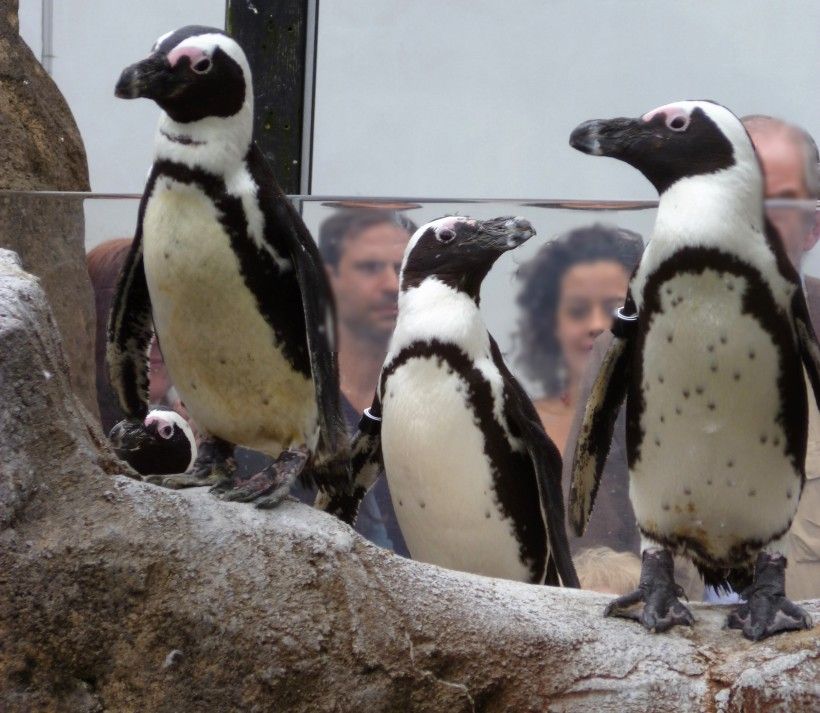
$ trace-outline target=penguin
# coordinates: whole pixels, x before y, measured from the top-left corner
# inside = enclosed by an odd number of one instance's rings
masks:
[[[317,248],[303,221],[279,188],[269,166],[252,140],[253,92],[249,62],[239,45],[221,30],[190,25],[159,37],[147,58],[124,69],[115,88],[118,98],[151,98],[162,110],[155,138],[154,160],[139,208],[136,235],[120,279],[109,322],[107,356],[113,384],[129,420],[140,422],[147,413],[147,346],[155,330],[168,371],[194,422],[205,436],[194,464],[185,473],[150,480],[174,488],[211,484],[224,500],[255,501],[261,507],[273,507],[284,497],[297,473],[324,489],[348,488],[347,434],[340,407],[338,368],[335,350],[335,310],[332,294]],[[238,444],[280,459],[241,485],[234,482],[232,452]]]
[[[560,454],[544,430],[533,405],[504,362],[498,346],[484,324],[479,309],[481,284],[496,259],[536,234],[526,219],[503,217],[485,221],[448,216],[420,227],[408,242],[401,269],[397,320],[372,406],[366,411],[351,447],[356,492],[331,500],[325,508],[351,523],[359,501],[383,466],[400,526],[413,559],[467,572],[527,582],[579,587],[564,528]]]
[[[652,237],[631,280],[625,303],[616,313],[613,342],[595,381],[575,449],[569,508],[573,528],[582,535],[592,508],[620,404],[626,399],[626,439],[631,499],[642,538],[642,570],[639,590],[611,601],[604,614],[636,619],[652,632],[694,623],[691,612],[680,600],[672,569],[673,553],[691,558],[707,584],[741,591],[742,602],[730,613],[727,624],[752,640],[812,625],[808,613],[785,598],[783,541],[797,509],[803,483],[807,436],[807,396],[803,366],[816,396],[820,398],[820,354],[798,275],[788,260],[779,236],[764,216],[762,170],[748,134],[738,118],[722,105],[708,101],[684,101],[662,106],[634,119],[592,120],[572,131],[570,145],[587,154],[615,157],[637,168],[655,186],[660,198]]]
[[[186,420],[179,414],[174,411],[165,409],[152,409],[142,422],[121,421],[112,427],[109,438],[117,456],[128,463],[134,470],[143,475],[161,475],[181,473],[192,467],[197,455],[197,446],[193,432]]]

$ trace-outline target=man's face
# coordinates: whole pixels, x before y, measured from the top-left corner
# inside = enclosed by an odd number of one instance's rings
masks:
[[[339,321],[344,327],[358,336],[382,343],[387,341],[392,333],[396,319],[400,268],[404,252],[410,236],[402,227],[387,223],[383,223],[368,227],[356,236],[345,239],[342,243],[340,260],[336,268],[328,267],[329,276],[336,298]]]
[[[767,199],[810,199],[805,181],[805,165],[801,147],[787,131],[769,130],[749,132],[762,164],[765,181],[765,194]],[[802,255],[816,243],[818,235],[813,230],[815,219],[813,210],[807,210],[794,207],[770,207],[767,211],[767,215],[780,234],[790,260],[799,271]]]

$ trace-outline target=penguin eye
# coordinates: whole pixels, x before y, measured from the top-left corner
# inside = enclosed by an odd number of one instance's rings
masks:
[[[205,74],[211,70],[213,64],[210,58],[205,57],[197,61],[191,68],[195,73],[200,74]]]
[[[164,424],[158,428],[158,434],[164,439],[169,439],[173,436],[174,429],[173,425],[169,424]]]
[[[436,232],[436,237],[439,242],[446,244],[451,242],[455,239],[456,235],[455,230],[448,228],[444,228]]]
[[[689,118],[682,115],[677,115],[667,120],[666,125],[668,128],[674,131],[679,132],[685,131],[689,125]]]

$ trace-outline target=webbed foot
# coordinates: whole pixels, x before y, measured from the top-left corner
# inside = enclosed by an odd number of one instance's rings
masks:
[[[233,456],[234,445],[221,439],[210,437],[200,444],[197,457],[190,469],[184,473],[175,475],[154,475],[144,478],[147,482],[173,489],[178,489],[211,485],[217,488],[232,485],[235,466]]]
[[[607,605],[603,616],[616,616],[639,621],[646,629],[659,633],[667,630],[676,625],[693,626],[694,620],[691,611],[677,598],[683,595],[683,591],[674,581],[674,566],[671,554],[668,550],[646,550],[643,554],[639,588],[633,592],[615,599]]]
[[[755,565],[754,582],[741,595],[745,601],[730,613],[727,620],[727,627],[741,629],[745,638],[755,641],[786,631],[808,629],[813,625],[811,615],[785,597],[785,571],[787,560],[783,555],[760,552]]]
[[[243,502],[256,502],[256,506],[260,508],[273,508],[279,505],[287,496],[296,478],[302,471],[308,459],[308,453],[304,450],[284,450],[273,463],[260,472],[241,482],[240,486],[222,493],[221,498],[228,501]]]

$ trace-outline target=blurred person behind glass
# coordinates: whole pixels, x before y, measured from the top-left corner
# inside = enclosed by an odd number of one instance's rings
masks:
[[[545,429],[562,453],[578,402],[578,389],[596,337],[611,326],[614,310],[623,304],[630,276],[642,253],[643,245],[640,235],[622,229],[597,224],[571,230],[544,245],[534,257],[520,268],[518,274],[524,284],[517,301],[522,310],[519,325],[520,352],[518,362],[527,376],[541,385],[542,393],[534,402]]]
[[[767,215],[779,233],[792,263],[801,274],[808,305],[815,331],[820,333],[820,280],[811,276],[802,276],[803,256],[816,244],[820,234],[820,219],[815,204],[820,195],[820,161],[817,146],[812,137],[802,129],[779,119],[763,115],[751,115],[742,118],[760,159],[764,171],[766,199],[794,199],[811,203],[792,206],[775,204],[767,207]],[[820,416],[809,389],[809,432],[806,463],[806,480],[796,515],[786,539],[787,568],[786,573],[786,588],[793,600],[820,597]]]
[[[518,301],[523,313],[519,321],[520,353],[518,360],[527,376],[541,385],[544,394],[534,402],[546,430],[561,451],[565,463],[571,459],[573,444],[567,440],[576,411],[582,411],[587,397],[581,393],[581,385],[596,338],[611,326],[615,309],[623,304],[629,279],[643,252],[643,241],[637,233],[597,224],[573,230],[546,244],[519,272],[524,282]],[[581,540],[568,530],[568,538],[573,556],[577,556],[585,546],[606,546],[617,551],[634,551],[640,546],[634,515],[628,493],[628,478],[611,478],[602,484],[586,536]],[[563,479],[565,504],[568,497],[569,480]]]
[[[354,431],[364,409],[370,406],[396,321],[400,270],[405,248],[417,225],[400,213],[377,209],[343,209],[325,220],[320,226],[318,243],[336,300],[338,331],[338,347],[343,411],[350,431]],[[356,530],[375,543],[409,557],[394,511],[386,478],[381,476],[362,501],[356,525]]]
[[[96,385],[98,405],[103,432],[107,435],[114,424],[125,418],[117,396],[111,384],[106,358],[108,320],[113,302],[120,273],[133,241],[129,238],[116,238],[101,243],[86,254],[87,269],[94,293],[96,317],[95,352]]]

